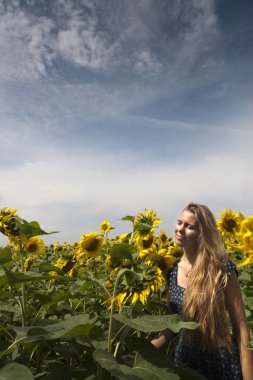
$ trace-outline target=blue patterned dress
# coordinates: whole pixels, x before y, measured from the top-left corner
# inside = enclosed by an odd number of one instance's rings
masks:
[[[175,350],[175,365],[178,367],[187,366],[196,370],[210,380],[243,380],[242,375],[238,348],[234,342],[231,354],[226,348],[221,348],[214,352],[199,351],[197,347],[190,345],[186,342],[185,331],[183,328],[180,332]],[[178,285],[177,281],[178,265],[178,260],[168,277],[169,291],[169,303],[173,312],[182,316],[182,312],[183,298],[186,289]],[[229,260],[227,268],[229,276],[232,270],[236,269],[235,265]]]

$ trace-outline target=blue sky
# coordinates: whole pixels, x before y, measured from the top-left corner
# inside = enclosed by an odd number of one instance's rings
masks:
[[[0,173],[1,177],[0,196],[0,207],[17,208],[19,215],[27,220],[37,220],[45,230],[61,230],[59,234],[47,238],[46,242],[79,240],[81,234],[97,230],[100,222],[106,219],[117,228],[113,233],[129,232],[129,224],[118,219],[126,215],[134,215],[147,209],[154,209],[163,220],[162,227],[171,233],[178,214],[189,201],[207,204],[216,215],[226,207],[252,215],[253,187],[252,164],[253,68],[252,19],[253,5],[252,1],[174,0],[50,0],[1,0],[0,5]],[[7,240],[1,236],[0,244]]]

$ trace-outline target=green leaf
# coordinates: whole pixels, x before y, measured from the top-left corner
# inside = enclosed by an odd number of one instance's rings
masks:
[[[252,310],[253,310],[253,297],[247,297],[245,300],[245,305],[248,306],[249,309]]]
[[[65,366],[64,367],[59,369],[55,371],[54,371],[45,377],[43,377],[43,380],[72,380],[73,378],[71,374],[71,371],[69,367]]]
[[[53,294],[46,294],[36,293],[34,296],[35,299],[38,299],[41,304],[45,307],[50,306],[56,304],[65,300],[72,299],[80,299],[80,294],[74,294],[74,295],[69,292],[63,291],[61,292],[59,291]]]
[[[107,352],[102,350],[95,350],[92,357],[99,363],[101,367],[107,370],[113,376],[117,379],[126,380],[168,380],[176,380],[180,379],[185,380],[205,380],[206,378],[198,373],[196,371],[186,367],[178,369],[174,367],[173,360],[167,355],[150,345],[137,350],[138,354],[136,356],[133,368],[123,365],[118,364],[115,358]]]
[[[32,327],[28,330],[27,335],[28,336],[38,336],[38,335],[40,336],[44,334],[47,334],[47,330],[41,327],[38,327],[34,326],[36,327]]]
[[[207,379],[196,371],[187,367],[184,367],[179,369],[174,367],[174,360],[166,354],[162,352],[151,345],[150,346],[146,346],[141,348],[137,350],[138,354],[136,357],[134,367],[138,366],[140,363],[147,362],[146,367],[149,367],[149,365],[155,366],[161,368],[167,368],[174,369],[175,373],[179,375],[180,379],[189,380],[202,380]]]
[[[250,273],[248,273],[244,268],[244,271],[240,271],[239,278],[240,282],[248,283],[252,283],[252,281]]]
[[[28,238],[29,238],[40,235],[47,235],[55,233],[57,233],[60,231],[46,232],[41,229],[39,223],[36,221],[32,221],[28,223],[29,222],[24,221],[24,223],[20,225],[20,230],[21,234],[23,234]]]
[[[126,271],[122,274],[122,278],[121,281],[120,281],[123,286],[129,286],[127,287],[134,286],[136,283],[136,281],[140,281],[141,279],[141,274],[136,273],[135,271],[130,269],[126,269]]]
[[[251,316],[251,311],[247,309],[245,309],[245,313],[247,318]]]
[[[169,329],[175,333],[178,333],[180,329],[184,328],[191,329],[196,329],[198,326],[198,324],[194,322],[185,322],[180,319],[179,315],[175,314],[171,315],[159,315],[161,316],[145,315],[141,316],[134,319],[130,319],[122,314],[113,314],[113,318],[126,325],[136,330],[141,331],[146,333],[162,331],[166,329]]]
[[[243,293],[244,293],[245,296],[249,297],[253,297],[253,289],[245,289]]]
[[[29,282],[33,282],[45,280],[51,280],[55,277],[49,276],[44,276],[39,273],[35,272],[23,272],[25,273],[19,272],[13,272],[6,268],[4,268],[5,273],[9,284],[11,285],[19,283]]]
[[[6,275],[1,275],[0,278],[0,285],[3,286],[7,284],[8,284],[8,280]]]
[[[127,215],[127,216],[120,218],[120,220],[129,221],[134,222],[135,218],[136,217],[132,216]]]
[[[152,365],[152,364],[144,359],[140,356],[138,360],[135,364],[133,368],[123,365],[118,364],[114,357],[106,351],[100,350],[95,350],[93,353],[93,357],[101,367],[107,370],[113,376],[117,379],[124,380],[177,380],[181,378],[177,374],[173,373],[175,371],[171,368],[163,368]]]
[[[48,273],[52,271],[56,272],[63,275],[65,274],[64,271],[57,267],[51,264],[43,262],[39,266],[39,272],[42,273]]]
[[[132,261],[133,258],[132,255],[134,251],[134,247],[128,244],[115,244],[110,250],[110,254],[111,260],[113,265],[115,265],[121,260],[127,259]]]
[[[4,366],[0,371],[0,379],[3,380],[34,380],[34,377],[30,369],[25,366],[15,362],[14,362]]]
[[[22,342],[29,342],[45,340],[53,340],[61,338],[80,337],[87,337],[94,326],[97,318],[91,318],[86,314],[80,314],[72,316],[65,320],[52,324],[40,326],[21,327],[17,326],[11,326],[16,333],[17,333],[16,340],[22,339]]]
[[[20,310],[19,309],[18,305],[7,304],[4,304],[0,305],[0,310],[3,312],[10,312],[14,313],[18,311],[16,310]]]
[[[153,227],[150,224],[146,223],[139,222],[135,225],[134,230],[137,231],[144,231],[149,230]]]
[[[7,263],[11,261],[12,261],[12,252],[10,247],[4,247],[6,248],[1,248],[0,251],[0,265],[6,264]]]
[[[1,290],[1,300],[6,299],[15,299],[15,295],[7,291]]]

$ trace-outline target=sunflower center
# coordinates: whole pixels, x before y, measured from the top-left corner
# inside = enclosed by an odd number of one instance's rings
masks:
[[[102,224],[101,228],[104,232],[105,231],[108,229],[108,225],[104,223],[105,224]]]
[[[145,223],[150,225],[151,227],[153,223],[153,218],[149,216],[143,216],[140,221],[141,223]]]
[[[36,246],[38,245],[34,243],[32,243],[34,244],[30,244],[27,249],[27,251],[33,253],[34,251],[35,253],[38,247]]]
[[[223,223],[225,229],[229,232],[233,232],[233,230],[237,225],[236,221],[235,220],[230,218],[231,219],[225,219]]]
[[[168,237],[164,234],[162,234],[161,233],[160,238],[163,243],[166,242],[167,238]]]
[[[143,248],[146,249],[150,248],[153,242],[153,237],[148,238],[150,239],[144,239],[143,242]]]
[[[83,244],[83,247],[86,251],[91,252],[96,251],[97,247],[98,249],[99,244],[99,240],[94,237],[90,237],[86,238]]]

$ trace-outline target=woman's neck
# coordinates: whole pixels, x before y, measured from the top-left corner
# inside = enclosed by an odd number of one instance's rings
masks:
[[[185,249],[184,247],[183,252],[182,260],[186,262],[184,263],[187,263],[192,266],[194,263],[196,259],[196,250],[190,250],[186,248]]]

